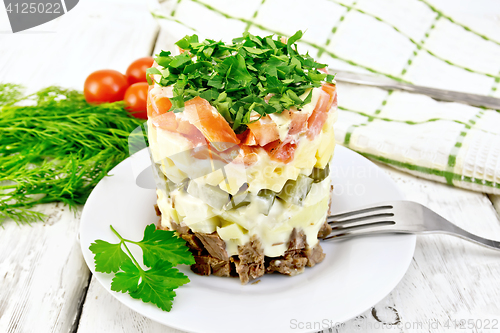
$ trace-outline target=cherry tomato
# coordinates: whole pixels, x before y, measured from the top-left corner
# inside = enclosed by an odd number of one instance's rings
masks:
[[[131,113],[134,117],[142,119],[148,119],[147,114],[147,98],[149,85],[144,82],[140,82],[131,85],[126,91],[124,99],[127,110]]]
[[[152,57],[145,57],[136,60],[127,68],[126,74],[129,84],[133,84],[139,82],[147,82],[146,75],[146,70],[151,67],[152,67],[154,60]]]
[[[125,92],[129,84],[128,84],[126,76],[115,70],[99,70],[90,74],[85,81],[84,88],[84,95],[87,102],[93,104],[98,104],[108,102],[114,102],[123,100]]]

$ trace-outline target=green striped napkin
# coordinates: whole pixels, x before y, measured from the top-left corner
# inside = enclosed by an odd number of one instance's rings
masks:
[[[381,75],[405,82],[439,88],[500,97],[500,45],[500,2],[459,2],[452,0],[366,0],[362,1],[334,0],[250,0],[242,1],[218,0],[168,0],[161,3],[152,2],[151,10],[161,23],[160,45],[165,49],[176,52],[173,43],[187,34],[197,33],[202,38],[229,40],[245,31],[260,35],[278,34],[290,35],[299,29],[305,31],[299,51],[306,52],[335,69]],[[348,84],[338,84],[339,117],[335,129],[338,142],[368,157],[421,177],[476,191],[500,194],[500,115],[498,111],[472,107],[455,103],[438,102],[425,96]]]

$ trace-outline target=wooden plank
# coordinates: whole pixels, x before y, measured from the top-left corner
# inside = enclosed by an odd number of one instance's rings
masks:
[[[93,333],[98,332],[115,333],[133,333],[137,332],[158,333],[181,333],[181,331],[163,325],[153,321],[132,310],[121,303],[117,300],[94,278],[92,278],[78,329],[78,333]]]
[[[50,216],[45,223],[35,223],[31,226],[26,225],[18,226],[14,223],[5,223],[5,228],[0,231],[0,298],[0,332],[46,332],[50,331],[63,332],[69,332],[76,318],[79,308],[80,298],[88,283],[89,272],[83,260],[77,239],[80,210],[75,214],[61,204],[50,204],[39,208]]]
[[[104,68],[112,68],[124,72],[130,62],[151,52],[158,28],[156,21],[150,16],[145,3],[140,0],[128,1],[107,1],[87,0],[81,2],[71,12],[52,22],[25,33],[15,34],[0,33],[0,82],[12,82],[24,84],[29,92],[53,84],[82,90],[84,79],[92,71]],[[45,223],[35,223],[31,226],[18,226],[13,222],[6,222],[0,234],[0,332],[69,332],[75,330],[81,309],[81,304],[89,279],[89,272],[84,262],[77,238],[79,226],[80,209],[75,213],[60,204],[52,204],[39,207],[50,217]]]
[[[356,330],[362,332],[419,332],[426,331],[437,332],[443,330],[443,325],[454,325],[453,320],[469,319],[480,320],[500,320],[498,301],[500,297],[500,263],[498,253],[450,236],[442,235],[427,235],[418,237],[414,258],[406,275],[397,287],[384,299],[376,305],[356,318],[340,325],[338,332],[352,332]],[[465,229],[486,237],[500,239],[500,222],[488,197],[483,194],[462,190],[412,176],[382,165],[378,165],[392,177],[409,200],[424,204]],[[180,332],[161,325],[125,307],[107,292],[97,281],[93,278],[83,312],[78,333],[89,333],[104,328],[106,332],[126,332],[131,331],[154,332]],[[441,326],[435,328],[437,321]],[[450,332],[456,329],[452,326]]]

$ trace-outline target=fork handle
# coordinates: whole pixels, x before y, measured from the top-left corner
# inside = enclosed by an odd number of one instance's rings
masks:
[[[445,218],[435,212],[424,206],[420,205],[422,210],[421,209],[422,218],[424,222],[423,226],[423,230],[418,230],[422,233],[425,233],[426,231],[443,233],[459,237],[477,244],[491,249],[500,250],[500,242],[493,240],[484,238],[471,233],[459,227]]]
[[[444,224],[443,222],[440,229],[436,231],[451,235],[457,236],[458,237],[464,239],[491,249],[500,250],[500,242],[493,240],[481,237],[471,233],[465,230],[446,220],[444,220],[448,223]]]

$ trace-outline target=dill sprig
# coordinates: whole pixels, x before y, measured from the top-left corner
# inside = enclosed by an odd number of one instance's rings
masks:
[[[129,137],[134,129],[141,125],[143,121],[129,116],[122,103],[115,103],[96,105],[89,105],[80,92],[54,87],[50,87],[28,96],[23,96],[20,85],[0,84],[0,225],[9,218],[19,223],[28,223],[43,219],[44,215],[30,209],[37,204],[53,202],[62,202],[73,208],[84,203],[95,185],[117,164],[129,156]],[[137,135],[143,135],[140,130]]]
[[[6,104],[15,102],[18,99],[22,97],[22,88],[20,85],[10,84],[4,84],[0,83],[0,106],[6,105]]]

